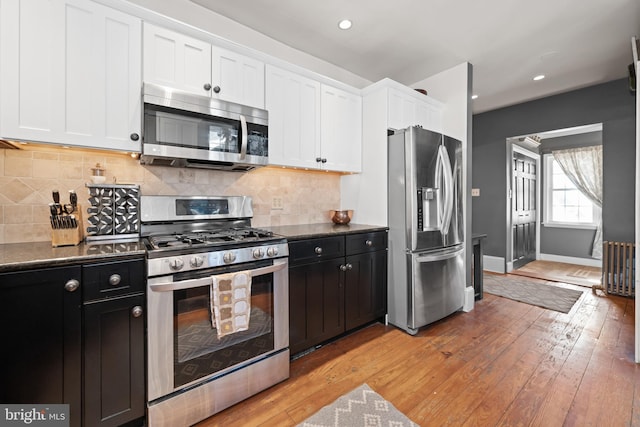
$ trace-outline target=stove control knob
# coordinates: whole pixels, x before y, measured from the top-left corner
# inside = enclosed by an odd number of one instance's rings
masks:
[[[169,261],[169,265],[170,269],[175,271],[183,269],[184,263],[181,258],[177,258]]]
[[[191,267],[196,268],[198,268],[202,266],[204,262],[204,260],[202,256],[195,256],[190,259],[190,263]]]
[[[277,256],[278,254],[278,248],[274,246],[275,247],[269,247],[267,250],[267,256],[272,257]]]
[[[225,252],[223,256],[223,261],[227,264],[232,263],[236,260],[236,256],[235,253],[231,252]]]
[[[261,248],[257,248],[253,250],[253,255],[254,259],[259,259],[263,257],[264,257],[265,253],[263,249]]]

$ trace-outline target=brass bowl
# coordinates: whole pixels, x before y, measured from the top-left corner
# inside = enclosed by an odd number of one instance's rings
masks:
[[[344,225],[349,223],[353,215],[353,210],[330,210],[329,213],[331,220],[336,224],[340,224]]]

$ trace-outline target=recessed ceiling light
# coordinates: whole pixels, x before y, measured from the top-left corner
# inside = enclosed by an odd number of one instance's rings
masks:
[[[478,98],[478,95],[473,95],[472,94],[471,99],[474,100]]]
[[[542,75],[538,75],[534,77],[533,78],[534,81],[537,81],[541,80],[545,78],[545,75],[544,75],[540,74]]]
[[[338,24],[338,27],[343,30],[346,30],[351,28],[352,27],[352,23],[350,20],[346,19],[343,19],[345,20],[341,20]]]

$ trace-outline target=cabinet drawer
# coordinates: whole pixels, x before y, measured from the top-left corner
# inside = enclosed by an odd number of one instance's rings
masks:
[[[83,267],[83,278],[82,282],[83,290],[83,299],[86,301],[129,294],[139,292],[143,292],[145,287],[145,261],[141,259],[139,260],[134,260],[107,262],[87,265]]]
[[[387,249],[387,237],[388,233],[385,231],[380,231],[376,232],[346,235],[346,251],[347,255],[369,252]]]
[[[289,250],[290,254],[289,259],[290,264],[299,264],[316,260],[325,259],[336,257],[345,256],[344,236],[337,236],[335,237],[330,237],[289,242]]]

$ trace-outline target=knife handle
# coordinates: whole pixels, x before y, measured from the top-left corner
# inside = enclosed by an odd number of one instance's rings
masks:
[[[54,203],[59,204],[60,202],[60,196],[58,190],[53,190],[52,193],[52,195]]]

